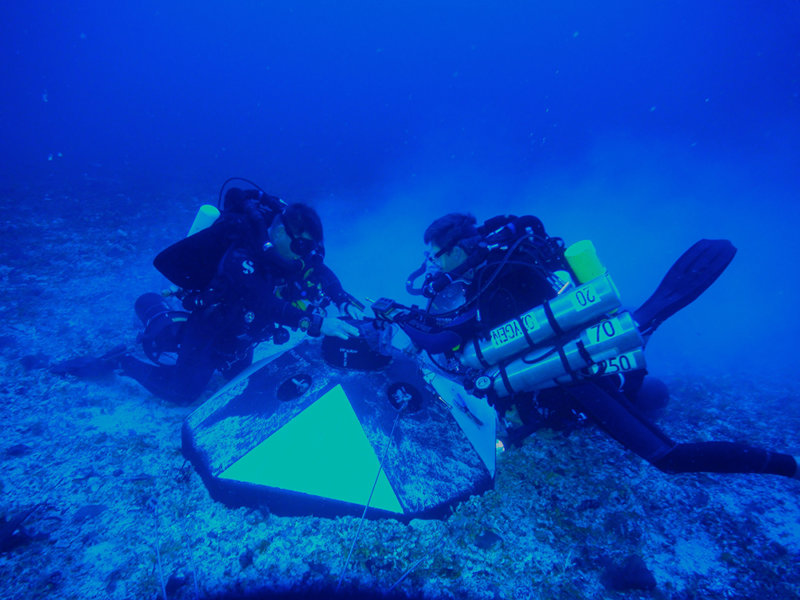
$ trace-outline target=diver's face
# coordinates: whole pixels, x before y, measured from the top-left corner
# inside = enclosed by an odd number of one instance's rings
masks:
[[[296,260],[302,257],[291,250],[292,237],[287,232],[281,219],[276,218],[268,231],[270,240],[280,256],[285,260]],[[306,231],[304,233],[295,237],[300,237],[311,240],[312,238]]]
[[[467,254],[461,247],[457,245],[448,252],[440,254],[441,248],[434,244],[429,244],[429,259],[434,266],[445,272],[451,272],[465,262],[467,258]]]

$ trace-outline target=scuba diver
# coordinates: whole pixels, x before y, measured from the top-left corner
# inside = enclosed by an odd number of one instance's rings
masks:
[[[196,401],[217,369],[229,380],[252,363],[254,346],[263,341],[283,344],[291,338],[287,327],[314,337],[322,335],[346,339],[358,335],[358,329],[344,320],[326,315],[331,302],[344,314],[359,303],[343,289],[337,277],[324,263],[323,228],[315,209],[301,203],[289,204],[251,184],[253,189],[230,188],[223,194],[231,178],[220,189],[219,210],[206,204],[198,215],[201,220],[204,208],[214,222],[205,227],[193,225],[190,235],[162,251],[154,260],[155,267],[176,286],[170,293],[182,303],[182,310],[174,310],[161,294],[149,293],[138,298],[134,309],[146,327],[138,338],[150,363],[140,360],[122,346],[102,356],[72,359],[56,365],[54,371],[82,376],[120,370],[121,374],[134,378],[154,395],[183,405]]]
[[[383,299],[375,314],[399,324],[419,350],[426,350],[433,364],[476,396],[484,396],[494,406],[502,423],[507,411],[516,412],[522,424],[508,431],[511,443],[517,443],[541,426],[570,427],[570,422],[588,417],[617,441],[664,472],[767,473],[800,479],[798,461],[790,455],[738,443],[714,441],[694,443],[676,443],[652,422],[651,416],[665,405],[669,395],[665,384],[646,375],[643,350],[647,340],[661,322],[697,298],[725,269],[737,251],[727,240],[701,240],[677,260],[652,296],[634,312],[621,311],[618,293],[588,240],[565,248],[562,240],[548,235],[538,217],[498,216],[479,226],[473,215],[452,213],[435,220],[425,231],[426,261],[408,278],[407,291],[428,298],[427,308],[406,308]],[[424,274],[422,286],[414,286]]]

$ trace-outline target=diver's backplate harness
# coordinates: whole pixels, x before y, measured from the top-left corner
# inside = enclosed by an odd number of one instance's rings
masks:
[[[225,277],[217,277],[218,265],[237,242],[246,242],[251,252],[250,258],[261,263],[276,275],[274,295],[321,319],[325,316],[330,300],[315,279],[315,271],[324,259],[323,244],[304,238],[292,238],[293,253],[296,241],[305,242],[307,247],[298,249],[299,260],[283,259],[267,236],[268,225],[276,218],[280,218],[287,206],[283,200],[267,193],[253,182],[240,178],[231,178],[223,182],[216,207],[209,204],[201,206],[186,237],[158,255],[153,263],[174,285],[160,294],[145,294],[136,310],[146,327],[141,337],[147,357],[157,364],[172,364],[180,342],[180,328],[187,321],[189,314],[200,310],[210,315],[224,303],[231,311],[241,310],[240,344],[231,360],[237,360],[258,342],[269,339],[278,344],[288,342],[290,335],[286,327],[267,319],[258,321],[255,313],[239,301],[228,298]],[[210,227],[221,218],[228,218],[232,226],[212,235]],[[181,302],[183,310],[177,310],[164,301],[172,296]],[[228,188],[235,180],[247,184],[249,189]],[[197,236],[206,236],[196,244],[184,241]],[[253,269],[255,265],[242,263],[243,269]],[[249,325],[255,322],[259,325],[257,332]]]
[[[448,372],[458,378],[467,389],[492,401],[516,394],[644,368],[644,341],[630,312],[622,311],[618,290],[597,257],[593,244],[586,239],[565,249],[560,239],[547,237],[539,220],[534,217],[496,217],[479,229],[483,236],[461,268],[444,276],[423,266],[410,275],[407,285],[409,293],[421,294],[429,298],[427,310],[405,307],[386,299],[379,300],[372,307],[377,317],[397,323],[417,346],[434,354],[442,353],[451,360]],[[524,265],[535,271],[552,286],[554,297],[490,329],[481,331],[481,297],[506,265]],[[459,279],[471,271],[473,286],[477,291],[470,300],[460,295],[461,305],[450,309],[439,298],[443,293],[450,302],[456,295],[451,288],[464,284]],[[472,318],[479,328],[479,335],[466,341],[447,329]],[[425,281],[418,289],[413,284],[425,272]]]

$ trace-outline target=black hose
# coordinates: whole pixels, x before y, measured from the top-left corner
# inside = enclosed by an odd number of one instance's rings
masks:
[[[223,197],[225,189],[231,182],[236,181],[240,181],[246,183],[259,191],[263,194],[268,195],[259,185],[252,181],[245,178],[239,177],[230,177],[223,183],[220,189],[219,194],[217,208],[220,210],[222,210]]]

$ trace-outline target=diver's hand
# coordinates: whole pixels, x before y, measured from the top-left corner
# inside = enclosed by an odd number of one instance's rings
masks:
[[[324,336],[334,336],[343,339],[347,339],[351,337],[356,337],[359,335],[359,331],[356,327],[337,318],[323,318],[320,329],[320,333]]]

